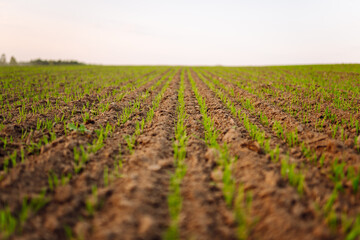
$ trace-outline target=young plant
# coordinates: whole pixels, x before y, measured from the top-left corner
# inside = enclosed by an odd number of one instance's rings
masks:
[[[331,178],[340,189],[342,189],[342,186],[341,181],[345,178],[345,174],[344,170],[346,163],[339,163],[337,158],[336,158],[333,163],[332,166],[332,174]]]
[[[92,188],[92,193],[90,197],[85,201],[86,210],[88,214],[88,215],[92,217],[94,215],[95,211],[99,206],[98,194],[96,185],[93,185]]]
[[[3,143],[3,148],[5,151],[8,141],[8,139],[6,135],[4,138],[0,137],[0,139]]]
[[[290,164],[288,159],[283,159],[281,162],[281,174],[284,178],[288,178],[289,182],[292,186],[296,187],[299,194],[303,194],[305,176],[300,172],[296,171],[295,168],[296,167],[295,163]]]
[[[256,219],[252,219],[250,218],[252,203],[252,194],[250,193],[245,193],[243,185],[240,185],[238,189],[237,195],[234,202],[235,217],[237,224],[237,238],[241,240],[245,240],[249,238],[248,237],[252,228],[256,222]]]
[[[127,135],[124,137],[126,142],[128,146],[128,149],[131,155],[134,151],[134,149],[136,140],[136,136],[134,135]]]
[[[289,146],[289,147],[293,147],[297,145],[298,145],[298,135],[296,129],[294,132],[290,132],[286,133],[286,140]]]
[[[86,123],[90,120],[90,116],[89,112],[84,112],[86,113],[82,114],[83,123],[85,124]]]
[[[14,233],[18,224],[18,220],[12,215],[9,208],[7,206],[5,209],[1,209],[0,212],[0,232],[2,233],[1,235],[6,239],[13,233]]]
[[[332,132],[332,138],[335,138],[338,130],[339,126],[337,123],[334,127],[334,124],[332,127],[330,124],[330,128]]]
[[[275,149],[269,151],[271,152],[269,152],[272,162],[277,162],[279,161],[279,157],[280,153],[279,145],[277,145]]]
[[[74,155],[74,162],[75,162],[74,166],[74,170],[77,175],[80,171],[81,171],[88,159],[88,157],[87,153],[82,145],[80,147],[80,151],[76,148],[78,147],[74,147],[73,151]]]
[[[79,127],[77,123],[76,126],[74,123],[70,123],[69,125],[68,123],[68,128],[73,131],[77,131],[82,133],[89,132],[91,132],[82,124],[81,123]]]
[[[284,130],[280,122],[276,121],[274,121],[273,127],[273,131],[276,133],[278,137],[284,139]]]
[[[260,116],[260,121],[264,126],[268,126],[269,124],[269,122],[267,116],[261,112],[260,111],[259,118]]]

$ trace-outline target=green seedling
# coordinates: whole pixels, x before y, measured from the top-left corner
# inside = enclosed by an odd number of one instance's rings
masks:
[[[340,182],[344,179],[345,175],[344,170],[344,166],[345,168],[346,163],[338,163],[338,159],[336,158],[333,163],[332,166],[332,174],[331,179],[336,183],[342,183]],[[339,186],[342,188],[341,184]]]
[[[6,135],[4,138],[0,137],[0,139],[3,143],[3,149],[5,150],[8,143],[8,139]]]
[[[104,141],[106,138],[107,133],[105,133],[104,128],[103,130],[102,126],[100,130],[95,130],[95,131],[97,135],[97,139],[94,139],[92,143],[88,145],[88,152],[91,153],[95,153],[99,150],[104,146]]]
[[[272,162],[277,162],[279,161],[279,157],[280,153],[279,145],[277,145],[275,149],[274,149],[269,152]]]
[[[67,126],[65,120],[64,123],[64,135],[67,136]]]
[[[327,201],[324,206],[323,209],[324,214],[327,215],[330,213],[333,208],[333,206],[338,196],[338,192],[335,188]]]
[[[26,129],[25,132],[23,128],[22,131],[21,140],[24,140],[28,135],[28,133]]]
[[[332,128],[330,125],[330,128],[332,132],[332,138],[335,138],[339,127],[336,123],[335,127],[333,124]]]
[[[119,144],[119,152],[117,158],[117,165],[119,169],[122,169],[123,165],[123,161],[121,149],[121,144]]]
[[[40,130],[40,128],[41,130],[42,120],[38,118],[37,121],[37,125],[36,130]]]
[[[341,128],[340,137],[343,142],[344,139],[344,128]]]
[[[350,230],[346,236],[345,240],[354,240],[358,239],[358,238],[360,235],[360,215],[358,215],[355,220]]]
[[[11,234],[15,232],[17,225],[17,220],[11,213],[9,208],[7,207],[4,209],[0,210],[0,231],[5,239],[11,236]]]
[[[24,163],[25,161],[25,153],[23,148],[20,149],[21,163]]]
[[[135,144],[136,140],[136,137],[133,135],[127,135],[124,137],[128,147],[129,152],[132,154],[134,151]]]
[[[320,166],[323,167],[324,161],[325,159],[325,155],[321,155],[321,157],[319,159]]]
[[[293,147],[297,145],[298,145],[298,135],[296,129],[294,132],[290,132],[286,133],[286,140],[289,146],[289,147]]]
[[[77,123],[76,125],[73,123],[72,123],[68,124],[68,126],[69,130],[81,132],[81,133],[90,132],[83,124],[79,124],[81,125],[79,127]]]
[[[349,165],[347,172],[347,179],[351,181],[354,194],[356,194],[358,192],[360,180],[360,173],[358,173],[356,174],[354,167],[350,166]]]
[[[85,201],[86,209],[89,216],[93,216],[95,212],[95,211],[98,207],[99,202],[98,199],[98,194],[96,185],[93,185],[92,188],[92,193],[90,197]]]
[[[303,194],[305,176],[300,172],[297,172],[295,169],[296,166],[295,163],[290,164],[287,159],[283,159],[281,162],[281,175],[288,178],[289,182],[292,186],[296,187],[299,194]]]
[[[86,113],[82,114],[83,123],[85,124],[86,122],[90,120],[90,116],[89,112],[84,112]]]
[[[72,228],[69,226],[65,225],[64,228],[65,233],[66,237],[68,240],[72,240],[74,239],[73,236]]]
[[[11,154],[9,158],[10,158],[12,165],[12,167],[16,167],[17,164],[16,160],[17,156],[17,152],[15,149],[12,154]]]
[[[279,121],[274,121],[273,127],[273,131],[277,134],[278,137],[284,139],[284,131],[282,126],[281,123],[277,122]]]
[[[269,124],[269,122],[267,116],[261,112],[259,115],[260,119],[260,121],[264,126],[268,126]]]
[[[74,156],[74,162],[75,162],[74,166],[74,170],[77,175],[80,171],[81,171],[88,159],[88,156],[83,146],[80,146],[80,152],[75,146],[73,150]]]
[[[48,182],[49,188],[52,192],[56,187],[61,186],[63,186],[67,184],[70,180],[72,176],[71,174],[65,175],[61,175],[61,176],[60,180],[57,175],[52,171],[50,171],[48,175]]]
[[[250,214],[251,214],[252,200],[253,198],[251,193],[245,193],[243,185],[239,185],[238,192],[234,202],[235,217],[237,224],[237,238],[241,240],[249,239],[248,238],[248,237],[256,221],[255,219],[251,219]]]

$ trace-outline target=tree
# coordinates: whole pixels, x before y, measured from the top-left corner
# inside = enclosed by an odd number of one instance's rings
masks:
[[[17,62],[14,56],[12,56],[10,60],[10,65],[17,65]]]
[[[0,58],[0,65],[5,65],[6,63],[6,55],[4,54],[2,54]]]

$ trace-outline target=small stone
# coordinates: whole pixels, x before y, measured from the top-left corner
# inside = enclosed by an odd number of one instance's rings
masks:
[[[59,223],[57,219],[54,215],[49,215],[51,216],[47,217],[45,222],[44,227],[50,231],[54,231],[57,227],[58,229]]]
[[[77,223],[74,228],[74,232],[76,236],[80,239],[88,239],[86,238],[88,234],[90,231],[90,227],[89,223],[80,221],[80,222]]]
[[[268,196],[273,194],[274,193],[274,189],[272,188],[267,188],[263,190],[258,193],[258,195],[260,198],[264,198]]]
[[[345,145],[350,148],[352,148],[354,145],[354,140],[350,138],[345,141]]]
[[[265,182],[268,186],[273,187],[275,187],[276,186],[279,179],[279,178],[275,173],[271,171],[267,171],[266,173],[265,171]]]
[[[330,140],[329,142],[328,140],[327,146],[327,150],[332,153],[334,153],[338,152],[340,146],[338,146],[338,143],[334,140]]]
[[[298,133],[304,132],[302,131],[304,130],[302,126],[298,126],[297,129]]]
[[[295,148],[291,148],[290,153],[294,155],[295,154],[297,153],[297,149]]]
[[[209,161],[208,162],[212,163],[216,163],[219,158],[220,154],[217,149],[213,148],[209,148],[205,154],[205,158]]]
[[[133,181],[132,181],[128,184],[127,184],[125,188],[127,192],[128,191],[130,192],[133,191],[135,189],[136,189],[137,186],[135,182]]]
[[[224,135],[223,140],[225,142],[230,143],[234,141],[235,140],[240,138],[240,133],[234,129],[232,128]]]
[[[153,165],[148,166],[148,169],[152,171],[159,171],[161,168],[161,166],[157,164],[153,164]]]
[[[70,197],[71,195],[72,189],[70,185],[64,185],[66,186],[61,186],[57,188],[55,193],[54,200],[58,202],[63,202],[67,201]]]
[[[222,173],[221,169],[217,169],[211,172],[211,178],[216,182],[218,182],[222,181],[223,175],[223,171]]]
[[[298,217],[299,217],[305,212],[305,208],[300,204],[295,204],[295,205],[292,209],[293,214]]]
[[[166,159],[162,160],[160,160],[159,159],[158,164],[162,167],[160,168],[169,167],[173,165],[173,160],[171,159]]]
[[[150,229],[154,226],[154,221],[152,217],[148,215],[143,216],[140,220],[139,231],[139,233],[142,235],[146,235],[146,233],[148,233]]]
[[[254,141],[251,141],[248,145],[248,147],[249,149],[258,153],[262,152],[261,151],[261,148],[259,143]]]

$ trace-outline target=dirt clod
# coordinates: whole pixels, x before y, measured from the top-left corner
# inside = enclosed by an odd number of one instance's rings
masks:
[[[66,186],[61,186],[57,188],[55,193],[54,200],[61,203],[65,202],[70,198],[72,191],[72,189],[70,185],[64,185]]]

